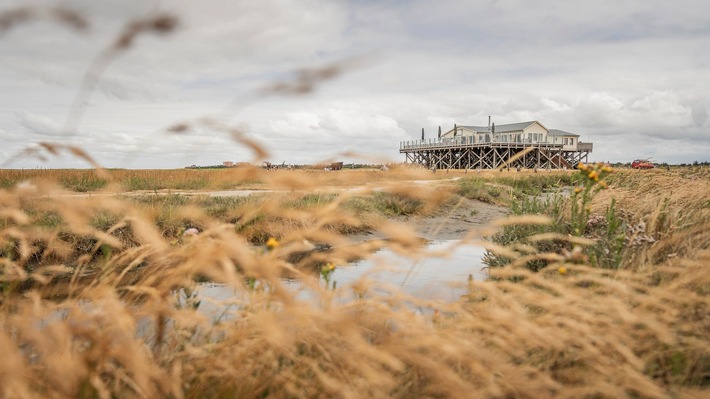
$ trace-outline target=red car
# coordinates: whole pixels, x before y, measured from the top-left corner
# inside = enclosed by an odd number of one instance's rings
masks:
[[[631,165],[632,168],[637,169],[651,169],[655,167],[655,165],[651,162],[647,160],[634,160]]]

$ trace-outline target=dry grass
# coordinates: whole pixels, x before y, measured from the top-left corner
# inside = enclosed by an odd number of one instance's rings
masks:
[[[377,169],[346,169],[335,173],[317,169],[290,170],[280,169],[265,171],[256,167],[245,167],[214,169],[127,170],[123,169],[103,170],[99,172],[89,169],[0,169],[0,188],[9,188],[21,182],[44,183],[53,183],[66,190],[80,192],[101,192],[173,190],[184,191],[245,189],[260,189],[305,190],[322,187],[330,188],[343,186],[350,187],[374,185],[406,180],[417,181],[444,181],[459,178],[479,178],[492,181],[501,180],[506,184],[514,186],[519,182],[524,182],[531,176],[548,178],[552,181],[570,173],[558,171],[535,173],[528,171],[516,172],[444,170],[433,173],[425,169],[396,166],[385,172]]]
[[[710,231],[707,226],[710,222],[710,170],[706,168],[689,167],[674,169],[669,171],[659,170],[641,171],[627,170],[619,173],[609,182],[614,186],[614,190],[602,193],[595,204],[595,209],[599,214],[614,198],[623,216],[634,229],[632,240],[637,242],[638,249],[627,263],[640,267],[650,267],[676,257],[693,257],[701,251],[710,249]]]
[[[268,186],[269,189],[311,189],[315,187],[361,186],[396,180],[446,180],[467,175],[464,171],[441,172],[436,174],[420,169],[397,167],[386,172],[374,169],[361,169],[343,170],[336,173],[316,169],[290,170],[282,169],[265,172],[260,168],[252,167],[239,167],[237,168],[210,169],[138,170],[129,170],[119,169],[97,172],[93,170],[31,169],[26,170],[10,169],[0,169],[0,188],[9,188],[21,182],[44,183],[53,183],[69,191],[86,192],[98,192],[176,190],[181,191],[247,189],[262,189]]]
[[[232,183],[260,181],[259,188],[301,191],[236,200],[233,208],[177,197],[65,196],[50,183],[25,184],[0,191],[1,304],[0,323],[0,395],[7,398],[62,397],[344,397],[459,397],[463,398],[618,397],[706,397],[710,380],[710,334],[707,218],[709,196],[707,171],[624,174],[594,204],[601,207],[614,196],[633,217],[653,226],[657,238],[643,257],[632,257],[622,270],[596,269],[579,259],[557,253],[535,255],[551,259],[551,264],[536,274],[516,265],[492,270],[492,280],[461,282],[467,293],[454,303],[414,299],[398,291],[375,291],[376,281],[363,280],[332,290],[312,276],[312,268],[330,262],[344,268],[349,258],[367,256],[375,247],[386,246],[410,256],[421,254],[420,242],[411,228],[389,222],[385,211],[375,212],[376,204],[400,210],[419,203],[415,211],[426,214],[446,209],[455,181],[412,185],[411,180],[445,179],[464,174],[403,171],[294,172],[251,171]],[[206,279],[233,287],[234,295],[224,316],[217,321],[198,311],[192,292]],[[367,226],[390,238],[385,241],[354,243],[347,234]],[[387,194],[357,194],[350,190],[321,191],[323,186],[358,187],[374,182],[387,188]],[[167,216],[199,227],[200,234],[186,236],[165,230]],[[284,275],[301,278],[310,295],[299,295],[281,279]],[[190,171],[135,172],[164,181],[170,173],[191,180]],[[251,244],[258,235],[279,237],[279,245],[270,247]],[[659,258],[653,254],[673,248],[676,255]],[[330,252],[312,251],[312,244],[328,245]],[[496,186],[499,174],[489,173],[483,177]],[[34,181],[59,180],[50,172]],[[658,210],[665,197],[670,197],[663,211]],[[226,171],[208,171],[211,178]]]
[[[617,269],[592,268],[583,246],[575,251],[540,253],[518,241],[501,250],[519,256],[509,266],[493,269],[489,280],[460,282],[466,293],[456,302],[419,300],[366,279],[335,288],[327,283],[331,264],[345,268],[349,259],[366,256],[383,245],[404,256],[423,256],[421,242],[406,216],[433,214],[456,202],[452,193],[511,205],[565,180],[566,173],[471,172],[394,169],[387,171],[262,171],[252,167],[222,170],[130,171],[126,170],[32,171],[0,171],[0,398],[319,398],[549,398],[706,398],[710,393],[710,279],[708,171],[702,168],[620,174],[593,205],[601,213],[615,197],[628,223],[645,223],[628,238],[651,237],[625,256]],[[116,38],[89,65],[63,128],[68,133],[80,125],[85,103],[111,60],[131,47],[139,35],[168,33],[180,24],[175,16],[159,14],[127,22]],[[301,72],[294,81],[272,84],[254,96],[309,93],[321,82],[335,77],[348,65],[340,63]],[[0,31],[47,15],[79,30],[90,24],[90,18],[60,8],[46,14],[37,5],[0,12]],[[181,122],[165,130],[171,134],[186,134],[197,125],[232,137],[263,159],[266,152],[240,130],[208,118]],[[206,316],[194,294],[206,280],[232,288],[233,296],[214,305],[225,310],[220,318]],[[242,200],[217,200],[158,194],[163,191],[223,190],[236,188],[266,190],[263,195]],[[81,148],[42,142],[38,148],[13,156],[53,156],[64,151],[98,166]],[[378,230],[387,240],[356,242],[347,234],[364,230]],[[544,260],[545,266],[533,273],[523,266],[528,258]],[[284,283],[284,276],[302,281],[303,293]],[[154,194],[140,197],[113,195],[125,191]],[[533,224],[545,219],[537,216],[513,220]],[[77,196],[68,191],[92,192],[91,196]],[[591,242],[578,237],[574,243],[585,245]],[[458,187],[453,177],[466,177]]]

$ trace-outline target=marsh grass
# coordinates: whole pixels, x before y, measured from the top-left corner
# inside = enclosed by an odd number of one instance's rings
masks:
[[[35,169],[24,170],[0,169],[0,187],[8,189],[23,181],[35,183],[50,181],[69,191],[82,192],[95,192],[106,188],[111,183],[118,185],[122,191],[188,190],[218,190],[259,187],[263,182],[256,180],[243,179],[242,176],[251,172],[244,170],[221,169],[205,170],[182,169],[178,170],[130,170],[118,169],[106,170],[104,176],[99,176],[94,170],[47,170]]]
[[[542,214],[551,216],[554,221],[551,225],[516,225],[506,226],[493,237],[493,241],[506,246],[543,233],[556,233],[564,235],[580,235],[594,239],[594,244],[586,249],[584,253],[596,267],[613,268],[627,267],[642,268],[649,264],[657,264],[677,256],[683,256],[710,248],[710,239],[703,228],[710,222],[709,208],[706,204],[710,181],[709,172],[701,170],[684,179],[687,171],[682,169],[674,171],[640,174],[635,171],[619,171],[608,178],[606,183],[614,189],[599,191],[596,197],[586,205],[574,205],[574,201],[558,196],[545,198],[530,197],[511,203],[511,213],[515,215]],[[554,239],[549,241],[539,241],[534,244],[541,251],[561,252],[575,247],[572,243]],[[511,258],[489,254],[490,265],[507,264]],[[531,268],[536,269],[550,262],[537,260]]]
[[[163,195],[65,197],[49,185],[27,185],[0,191],[0,246],[2,253],[0,336],[0,389],[5,397],[402,397],[703,397],[710,385],[710,351],[708,347],[708,276],[707,205],[706,176],[702,172],[671,191],[661,187],[678,178],[667,174],[612,176],[609,189],[595,197],[590,218],[605,210],[604,223],[591,224],[580,239],[569,239],[569,197],[524,196],[510,206],[519,219],[503,225],[499,251],[507,266],[491,268],[489,281],[459,281],[466,293],[459,300],[446,303],[416,299],[366,278],[347,285],[314,281],[312,265],[346,267],[347,259],[365,256],[384,245],[405,256],[420,256],[423,250],[414,230],[402,226],[408,217],[445,213],[462,188],[459,182],[445,181],[412,187],[409,173],[394,172],[388,179],[377,178],[387,189],[359,192],[337,191],[275,192],[246,197]],[[215,320],[203,314],[195,296],[201,281],[219,282],[235,290],[223,317]],[[641,219],[656,242],[631,245],[628,227]],[[377,229],[389,239],[375,242],[351,242],[347,233]],[[283,285],[282,275],[297,276],[312,293],[306,299]],[[361,186],[363,174],[339,175],[339,186]],[[601,262],[605,239],[622,251]],[[643,201],[632,200],[638,191],[656,195]],[[493,173],[485,183],[505,188]],[[291,176],[313,183],[311,172]],[[274,173],[249,177],[273,182]],[[328,252],[313,251],[314,244],[330,247]],[[551,225],[534,215],[550,215]],[[199,228],[197,234],[183,235],[191,227]]]
[[[481,178],[464,178],[459,181],[457,190],[457,194],[467,198],[489,203],[499,203],[503,201],[501,197],[504,189],[498,186],[493,186],[487,179]]]
[[[608,178],[608,187],[575,212],[571,197],[540,198],[549,189],[575,184],[570,172],[493,172],[441,171],[435,174],[420,168],[393,167],[388,171],[267,171],[247,167],[215,170],[0,170],[0,398],[413,398],[707,398],[710,392],[710,193],[708,169],[699,167],[619,173]],[[346,267],[349,259],[366,257],[383,247],[412,260],[413,267],[428,256],[409,218],[451,212],[452,204],[461,204],[454,195],[510,205],[514,217],[500,222],[501,236],[488,245],[501,264],[490,268],[490,279],[454,282],[465,293],[457,300],[447,302],[418,299],[366,277],[346,285],[331,281],[333,268]],[[159,14],[127,22],[116,39],[90,64],[67,121],[67,132],[76,127],[105,65],[132,45],[138,35],[170,33],[178,22],[174,16]],[[47,15],[78,30],[88,23],[79,13],[63,8],[44,10],[31,6],[0,12],[4,28]],[[264,90],[271,95],[309,93],[318,82],[337,76],[345,66],[337,64],[299,73],[293,82],[280,82]],[[239,130],[208,119],[181,123],[166,130],[184,135],[194,125],[228,134],[262,160],[267,152]],[[213,198],[164,192],[172,190],[219,190],[263,188],[264,193],[243,198]],[[79,147],[41,142],[39,149],[53,156],[65,151],[95,166],[99,164]],[[198,297],[202,281],[231,288],[234,296],[220,300]],[[376,230],[385,240],[352,241],[349,233]],[[206,302],[224,310],[217,318],[200,311]],[[301,282],[302,290],[286,286],[284,277]],[[72,195],[65,190],[93,193],[85,196]]]
[[[82,171],[69,175],[60,177],[59,180],[60,185],[65,188],[72,191],[82,192],[97,191],[103,189],[108,184],[108,180],[99,177],[91,171]]]
[[[405,195],[401,193],[379,192],[375,192],[368,201],[372,202],[374,207],[386,216],[406,216],[418,213],[422,210],[424,203],[421,199]]]
[[[507,175],[498,177],[494,181],[511,187],[518,192],[530,196],[538,196],[547,191],[552,191],[571,186],[575,184],[577,180],[574,174],[556,171],[550,172],[529,173],[522,175],[519,173],[508,173]]]
[[[304,189],[308,190],[318,187],[354,187],[371,185],[391,181],[394,175],[396,180],[447,180],[465,175],[464,171],[453,171],[448,174],[432,174],[427,171],[408,168],[396,168],[387,172],[376,170],[361,169],[327,172],[320,169],[286,170],[273,170],[263,174],[259,167],[244,166],[235,168],[205,169],[145,170],[106,169],[100,176],[96,171],[76,169],[29,169],[25,170],[9,169],[0,169],[0,188],[10,189],[22,181],[37,184],[51,182],[67,190],[79,192],[95,192],[104,189],[111,191],[162,191],[169,190],[182,191],[256,189],[295,190]],[[344,174],[347,178],[341,179]]]
[[[467,198],[489,203],[508,206],[517,201],[525,199],[531,196],[540,196],[546,193],[552,193],[573,185],[576,181],[574,174],[559,171],[525,172],[508,171],[501,174],[488,171],[487,173],[473,175],[469,174],[458,180],[457,194]]]

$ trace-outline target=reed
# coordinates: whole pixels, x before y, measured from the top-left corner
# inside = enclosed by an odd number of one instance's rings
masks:
[[[533,229],[546,221],[538,217],[513,219],[505,226],[527,226],[532,229],[499,249],[511,257],[507,266],[492,268],[488,281],[459,281],[466,293],[457,301],[446,302],[418,299],[365,278],[352,284],[332,284],[328,267],[345,268],[352,257],[368,257],[373,249],[385,246],[408,256],[422,256],[421,242],[408,220],[448,212],[456,203],[460,182],[443,179],[413,186],[410,179],[431,180],[418,172],[290,172],[300,191],[284,193],[279,174],[258,170],[247,178],[272,192],[241,198],[176,195],[117,195],[68,196],[51,184],[24,184],[0,191],[0,241],[2,269],[0,328],[0,391],[4,397],[432,397],[704,397],[710,382],[708,335],[708,208],[707,172],[678,170],[649,173],[617,172],[593,200],[590,220],[608,208],[614,198],[614,215],[624,219],[625,249],[617,268],[598,267],[592,255],[600,238],[593,229],[572,240],[564,231],[546,238]],[[205,281],[231,286],[234,296],[223,301],[224,314],[216,319],[202,312],[206,299],[194,295]],[[546,214],[563,223],[570,209],[569,198],[557,197],[558,216],[533,196],[515,212]],[[640,220],[654,240],[635,247],[629,227]],[[284,285],[284,276],[301,279],[310,294],[305,297]],[[377,231],[388,240],[358,241],[349,235],[359,231]],[[547,239],[566,243],[561,248],[530,245]],[[493,173],[481,178],[506,190],[504,183]],[[335,179],[338,185],[324,192],[323,188]],[[525,265],[534,260],[539,266],[532,270]]]
[[[387,170],[264,170],[252,167],[210,170],[105,170],[81,148],[60,143],[41,143],[24,154],[42,157],[68,153],[96,167],[91,170],[0,170],[0,397],[5,398],[528,398],[704,398],[710,396],[710,171],[698,166],[648,171],[620,171],[609,176],[602,191],[586,169],[584,183],[572,177],[579,172],[515,171],[437,171],[395,166]],[[425,218],[460,214],[460,206],[482,204],[472,199],[507,205],[514,215],[495,224],[488,248],[498,261],[486,279],[453,282],[464,293],[453,301],[418,299],[366,276],[348,284],[338,284],[333,271],[384,247],[411,261],[412,269],[431,254],[424,249],[415,223]],[[170,33],[180,20],[168,14],[156,14],[127,22],[116,38],[89,65],[65,123],[67,132],[76,128],[103,70],[142,35]],[[50,18],[74,29],[85,29],[90,22],[83,14],[61,7],[24,6],[0,12],[4,30],[34,19]],[[275,83],[257,95],[303,94],[348,67],[340,63],[300,72],[293,81]],[[268,152],[238,129],[206,118],[181,122],[165,130],[170,134],[188,134],[194,126],[229,135],[261,161]],[[210,198],[205,190],[258,190],[248,197]],[[199,295],[214,283],[230,289],[231,295],[220,300]],[[461,245],[483,237],[474,229],[461,233]],[[364,240],[352,233],[371,232],[376,239]],[[298,280],[298,290],[286,282]]]

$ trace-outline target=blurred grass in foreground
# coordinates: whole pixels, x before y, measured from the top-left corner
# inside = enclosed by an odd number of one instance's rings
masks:
[[[245,198],[172,195],[109,195],[126,189],[115,174],[98,194],[80,198],[56,190],[64,171],[21,178],[34,181],[0,190],[0,391],[4,397],[428,397],[574,397],[706,397],[710,382],[709,314],[710,172],[697,168],[668,171],[623,171],[612,174],[590,203],[583,229],[574,232],[572,196],[547,194],[547,187],[575,188],[574,172],[545,174],[528,172],[438,173],[416,170],[332,172],[255,170],[206,175],[207,187],[218,189],[256,184],[266,192]],[[404,256],[426,256],[409,218],[444,214],[460,203],[460,195],[474,199],[492,192],[518,216],[503,222],[489,248],[501,262],[487,281],[460,281],[467,293],[454,302],[419,300],[365,279],[335,288],[329,273],[354,257],[365,257],[383,245]],[[191,301],[200,281],[220,282],[234,289],[227,314],[215,321],[200,313]],[[135,176],[159,182],[198,179],[184,171],[141,172]],[[315,293],[306,299],[283,286],[282,275],[299,278]],[[375,230],[387,240],[353,241],[349,233]],[[313,278],[312,267],[317,267],[323,280]]]

